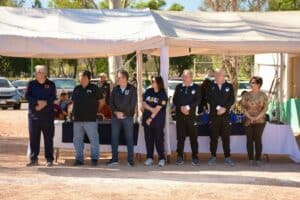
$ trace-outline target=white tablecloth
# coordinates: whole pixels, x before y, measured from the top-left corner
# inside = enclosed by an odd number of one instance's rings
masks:
[[[293,134],[292,130],[289,125],[283,125],[273,124],[267,123],[263,133],[263,154],[270,154],[287,155],[295,162],[300,164],[300,151],[295,138]],[[231,152],[239,154],[247,154],[246,143],[246,135],[232,135],[230,139]],[[176,151],[177,146],[176,133],[176,123],[170,123],[170,146],[171,148],[168,152],[167,148],[165,152],[170,153],[169,151]],[[210,153],[209,145],[210,143],[210,138],[207,136],[198,136],[199,152],[202,153]],[[138,142],[138,144],[136,148],[136,152],[144,154],[146,153],[144,135],[143,128],[140,128]],[[186,138],[184,152],[191,152],[189,138]],[[217,153],[223,153],[222,143],[220,138],[218,145]]]
[[[66,143],[62,142],[62,125],[64,122],[65,121],[60,121],[56,120],[54,123],[55,125],[55,129],[54,144],[54,148],[67,148],[74,149],[74,147],[73,143]],[[111,152],[111,145],[100,145],[100,152]],[[125,146],[121,146],[120,144],[119,148],[119,152],[127,152],[127,147]],[[90,144],[85,144],[85,150],[90,149]]]
[[[300,164],[300,151],[295,138],[293,134],[292,130],[289,125],[280,125],[267,123],[263,135],[263,154],[269,154],[288,155],[292,160]],[[231,136],[231,153],[247,154],[246,145],[246,136],[242,135],[243,136],[234,135],[236,136]],[[62,127],[63,121],[55,121],[55,127],[54,148],[69,148],[74,149],[73,143],[62,143]],[[170,135],[169,140],[165,139],[166,152],[169,154],[174,151],[176,151],[177,142],[176,139],[176,123],[170,123]],[[135,153],[146,154],[146,151],[144,135],[144,131],[142,126],[140,126],[139,129],[138,143],[135,147]],[[200,153],[210,153],[209,146],[210,139],[206,136],[198,136],[199,150]],[[111,145],[100,145],[100,152],[111,152]],[[189,138],[187,138],[185,142],[185,152],[191,152]],[[223,153],[222,143],[219,139],[218,149],[218,153]],[[119,152],[127,152],[126,146],[119,146]],[[85,143],[85,149],[89,149],[90,145]]]

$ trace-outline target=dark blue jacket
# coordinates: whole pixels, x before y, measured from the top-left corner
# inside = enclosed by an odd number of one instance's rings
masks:
[[[223,115],[228,115],[231,107],[234,103],[235,99],[234,92],[232,84],[228,83],[229,82],[224,82],[224,84],[222,84],[221,91],[218,86],[215,82],[211,82],[210,86],[207,91],[207,96],[208,102],[210,105],[210,115],[212,118],[216,116],[217,116],[217,112],[216,108],[218,105],[226,108],[226,113]]]
[[[56,98],[56,89],[55,84],[51,81],[47,79],[46,79],[45,83],[41,84],[36,80],[30,81],[27,88],[26,93],[26,99],[28,100],[29,104],[29,117],[39,119],[54,119],[54,115],[55,116],[53,103]],[[39,100],[46,100],[47,104],[41,111],[37,111],[35,108],[37,105],[37,101]]]

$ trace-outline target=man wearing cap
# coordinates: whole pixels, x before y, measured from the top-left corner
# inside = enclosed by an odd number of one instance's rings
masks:
[[[47,161],[46,166],[51,167],[53,164],[53,148],[54,126],[54,119],[55,115],[54,110],[54,101],[56,98],[56,88],[54,83],[47,78],[47,68],[42,65],[37,65],[35,68],[35,80],[29,82],[26,92],[26,98],[29,103],[29,112],[28,116],[29,120],[29,129],[30,151],[30,161],[26,166],[34,166],[38,164],[38,157],[40,149],[40,143],[41,131],[44,137],[45,151],[45,157]]]
[[[72,95],[73,107],[73,115],[74,119],[73,132],[74,134],[73,141],[76,152],[76,158],[74,166],[84,165],[84,158],[83,154],[84,148],[84,136],[86,132],[90,142],[91,152],[91,165],[95,167],[98,163],[99,155],[99,138],[98,131],[97,114],[98,108],[100,101],[103,97],[101,92],[99,88],[95,85],[90,83],[91,75],[90,71],[84,71],[79,73],[79,77],[80,85],[76,86],[74,90]]]

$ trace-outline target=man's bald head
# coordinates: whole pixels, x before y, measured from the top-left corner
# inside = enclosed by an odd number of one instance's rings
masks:
[[[223,68],[218,68],[217,70],[216,68],[215,75],[215,81],[219,84],[223,84],[225,80],[225,72]]]

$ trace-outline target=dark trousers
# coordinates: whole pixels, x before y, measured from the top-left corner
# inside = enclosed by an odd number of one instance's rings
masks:
[[[54,160],[53,153],[53,147],[54,127],[54,120],[52,119],[41,119],[29,118],[29,130],[30,150],[30,159],[33,161],[37,161],[40,150],[40,145],[41,131],[43,134],[44,139],[45,157],[48,162],[52,162]]]
[[[118,161],[118,155],[119,137],[120,133],[123,128],[127,145],[128,156],[128,160],[129,162],[133,161],[134,151],[134,141],[133,137],[134,131],[134,126],[133,117],[128,117],[124,119],[122,119],[112,118],[112,159],[116,161]]]
[[[145,125],[144,128],[145,140],[147,151],[147,158],[152,158],[153,160],[154,146],[155,145],[159,158],[159,160],[164,159],[165,159],[164,150],[164,134],[163,127],[151,127],[147,125]]]
[[[224,115],[222,116],[214,116],[210,125],[210,139],[211,139],[210,143],[210,147],[211,155],[215,157],[216,157],[218,142],[219,137],[221,137],[223,146],[224,156],[227,157],[225,158],[230,157],[230,140],[231,126],[229,123],[229,119],[228,115]]]
[[[196,124],[195,125],[194,120],[186,118],[187,119],[178,118],[176,122],[177,136],[177,152],[179,157],[183,157],[184,146],[185,142],[186,136],[189,136],[190,140],[191,147],[192,151],[192,157],[194,158],[198,158],[198,140],[197,142],[198,134],[198,124]]]
[[[261,124],[252,124],[248,126],[246,126],[247,144],[247,149],[249,161],[254,159],[254,143],[255,145],[255,158],[257,161],[261,160],[262,148],[262,136],[265,125],[265,123]]]

